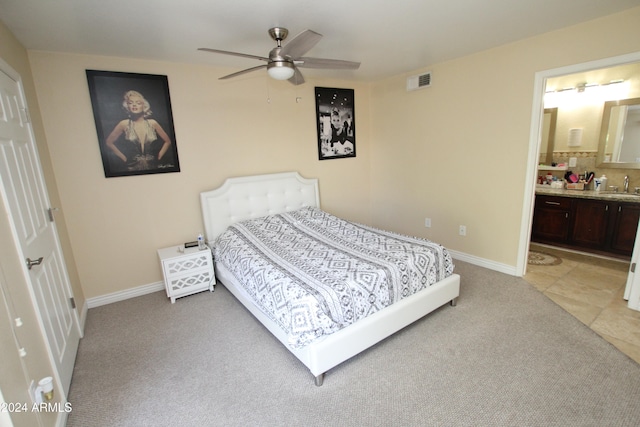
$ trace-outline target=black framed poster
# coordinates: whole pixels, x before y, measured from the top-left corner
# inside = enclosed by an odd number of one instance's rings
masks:
[[[106,178],[113,177],[175,172],[180,172],[167,76],[91,70],[86,70],[91,100],[104,171]]]
[[[354,89],[344,89],[315,87],[316,103],[317,128],[319,160],[352,157],[356,156]]]

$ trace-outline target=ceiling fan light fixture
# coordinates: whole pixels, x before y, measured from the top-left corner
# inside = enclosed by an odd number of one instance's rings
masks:
[[[294,67],[290,62],[284,61],[275,61],[268,64],[267,71],[270,77],[277,80],[288,80],[293,76],[295,72]]]
[[[266,64],[249,68],[220,77],[221,80],[235,77],[266,68],[269,76],[277,80],[287,80],[294,85],[304,84],[305,80],[299,68],[335,69],[357,70],[361,63],[342,60],[321,58],[305,57],[304,55],[320,41],[323,35],[311,30],[306,30],[296,36],[283,47],[282,43],[288,34],[288,30],[281,27],[276,27],[269,30],[269,35],[278,45],[269,51],[268,57],[208,48],[199,48],[199,50],[265,61]]]

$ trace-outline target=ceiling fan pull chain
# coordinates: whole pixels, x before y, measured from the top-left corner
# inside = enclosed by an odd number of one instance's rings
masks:
[[[269,86],[269,82],[268,79],[265,79],[266,88],[267,94],[267,103],[270,104],[271,102]]]

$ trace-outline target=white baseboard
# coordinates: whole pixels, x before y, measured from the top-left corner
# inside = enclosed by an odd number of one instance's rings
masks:
[[[89,308],[93,308],[112,303],[121,301],[140,296],[159,291],[165,290],[164,282],[158,282],[136,287],[100,296],[86,299],[86,306]]]
[[[453,250],[448,250],[453,258],[492,270],[500,272],[514,276],[517,276],[516,267],[486,259]]]

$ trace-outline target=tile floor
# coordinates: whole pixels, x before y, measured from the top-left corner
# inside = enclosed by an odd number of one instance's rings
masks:
[[[563,260],[559,265],[528,265],[524,279],[540,291],[635,361],[640,363],[640,312],[627,308],[627,301],[623,299],[629,263],[605,258],[590,256],[586,254],[571,252],[532,243],[529,249],[555,255]]]

